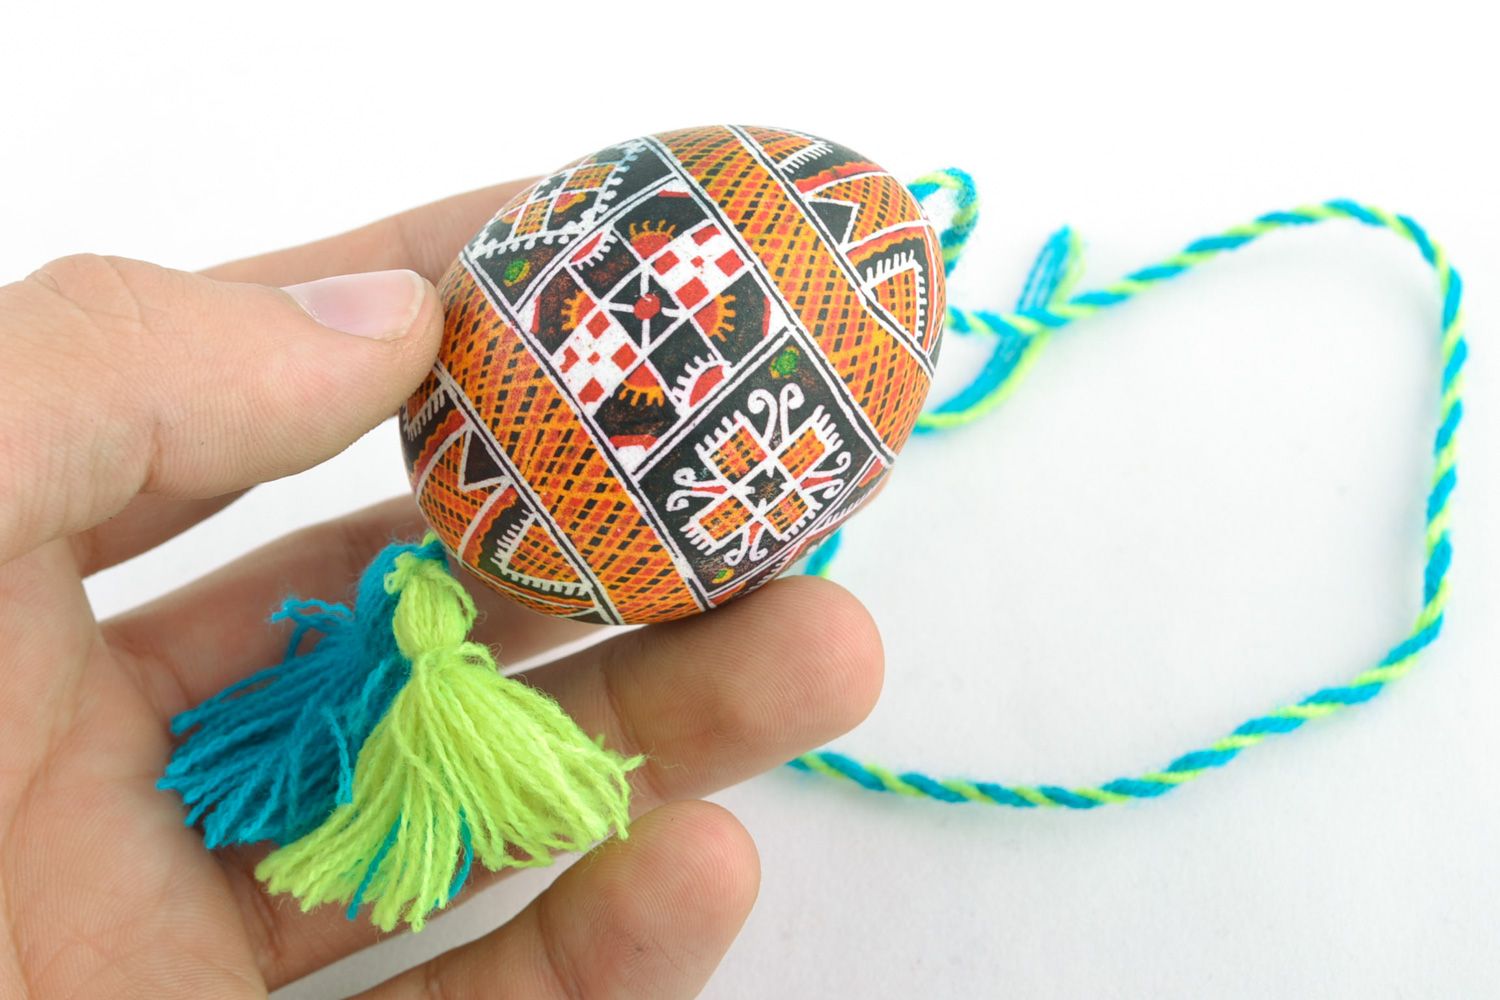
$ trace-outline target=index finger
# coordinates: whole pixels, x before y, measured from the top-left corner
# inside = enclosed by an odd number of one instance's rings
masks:
[[[529,180],[511,181],[464,193],[393,215],[336,236],[208,268],[203,273],[216,279],[282,286],[304,282],[331,275],[408,268],[436,283],[453,261],[462,245],[513,196],[533,181]]]
[[[215,279],[281,286],[297,284],[332,275],[396,269],[414,270],[435,284],[457,255],[462,245],[530,180],[516,180],[464,193],[393,215],[336,236],[208,268],[202,273]],[[201,499],[145,497],[138,497],[112,519],[72,538],[79,570],[86,576],[149,550],[226,506],[235,496]]]

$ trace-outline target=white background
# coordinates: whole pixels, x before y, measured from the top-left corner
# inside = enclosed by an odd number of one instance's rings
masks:
[[[1497,272],[1494,17],[1489,4],[1117,4],[635,3],[328,5],[264,2],[145,11],[129,3],[9,5],[0,29],[0,281],[65,252],[100,250],[191,268],[328,234],[429,199],[546,169],[623,136],[718,120],[786,125],[837,138],[907,177],[949,163],[972,170],[984,196],[984,218],[951,297],[971,306],[1008,306],[1041,239],[1066,220],[1090,242],[1090,285],[1171,252],[1188,239],[1274,208],[1345,195],[1413,214],[1445,243],[1470,281],[1473,341],[1449,632],[1411,678],[1374,704],[1251,753],[1229,769],[1157,802],[1085,814],[1027,813],[881,797],[780,770],[718,796],[746,822],[764,855],[762,898],[707,993],[717,998],[856,996],[1160,997],[1500,995],[1500,771],[1497,767],[1497,401],[1493,340]],[[970,432],[914,441],[881,501],[854,522],[837,575],[872,607],[886,636],[889,681],[874,716],[837,746],[903,768],[1013,782],[1093,783],[1157,767],[1265,709],[1360,671],[1401,635],[1418,607],[1422,497],[1435,404],[1437,295],[1415,252],[1391,237],[1345,223],[1277,237],[1057,340],[1010,405]],[[396,433],[388,423],[322,469],[265,487],[167,547],[97,578],[90,590],[102,614],[168,589],[286,530],[404,490]],[[497,924],[554,874],[515,877],[413,938],[398,940],[285,991],[285,997],[336,997]],[[951,337],[940,380],[954,386],[979,356]]]

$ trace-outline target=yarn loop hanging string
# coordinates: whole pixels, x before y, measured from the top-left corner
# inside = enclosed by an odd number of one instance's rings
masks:
[[[1354,221],[1398,236],[1414,246],[1435,276],[1441,298],[1439,322],[1440,396],[1425,514],[1422,607],[1406,632],[1376,664],[1349,679],[1247,720],[1221,739],[1182,754],[1162,768],[1092,786],[1030,785],[936,777],[917,771],[899,771],[826,748],[788,762],[795,768],[852,783],[866,789],[954,803],[973,802],[1024,808],[1049,807],[1080,809],[1158,797],[1237,759],[1247,749],[1370,700],[1410,672],[1421,654],[1440,634],[1449,597],[1448,573],[1451,561],[1450,502],[1456,482],[1456,432],[1463,416],[1462,373],[1468,352],[1462,313],[1462,280],[1444,251],[1413,218],[1343,199],[1265,214],[1251,221],[1193,241],[1181,251],[1101,288],[1073,294],[1081,269],[1081,242],[1067,227],[1050,237],[1039,255],[1013,312],[947,309],[949,332],[992,337],[991,353],[976,375],[960,390],[917,418],[918,433],[945,432],[971,423],[998,407],[1018,384],[1055,331],[1134,299],[1140,294],[1273,233],[1333,221]],[[940,233],[946,270],[954,269],[978,218],[978,204],[973,181],[960,170],[945,170],[916,180],[910,190],[926,206],[942,196],[952,200],[950,220]],[[826,576],[843,539],[836,531],[806,560],[805,573]]]

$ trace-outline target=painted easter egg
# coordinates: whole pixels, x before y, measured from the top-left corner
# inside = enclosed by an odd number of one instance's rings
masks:
[[[438,364],[404,406],[400,423],[410,476],[424,515],[454,556],[491,587],[538,611],[596,623],[637,623],[675,619],[717,606],[770,580],[868,500],[908,437],[928,391],[945,311],[944,273],[936,234],[900,181],[851,149],[806,134],[771,128],[718,126],[670,132],[613,145],[553,173],[516,196],[462,251],[440,285],[447,321]]]

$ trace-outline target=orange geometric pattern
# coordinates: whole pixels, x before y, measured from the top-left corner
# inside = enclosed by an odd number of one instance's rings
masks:
[[[769,128],[750,126],[745,129],[761,146],[773,160],[782,161],[801,154],[813,147],[825,143],[811,136]],[[709,131],[696,129],[690,131]]]
[[[460,449],[450,446],[444,449],[430,469],[418,494],[418,504],[430,526],[456,551],[463,535],[493,491],[486,489],[467,491],[460,488],[458,462]]]
[[[522,543],[508,561],[507,566],[519,573],[541,579],[571,582],[580,582],[576,573],[568,563],[562,552],[539,525],[533,524],[527,527],[522,537]]]
[[[901,271],[879,285],[874,289],[877,300],[891,315],[912,315],[916,313],[918,297],[917,277],[913,271]]]
[[[930,228],[923,226],[906,226],[882,232],[848,248],[849,259],[868,279],[873,276],[878,279],[871,289],[877,300],[891,317],[903,317],[903,325],[918,341],[929,355],[934,355],[946,306],[944,282],[938,281],[936,290],[929,289],[924,260],[940,258],[940,249]]]
[[[746,525],[751,517],[750,512],[744,504],[735,498],[721,503],[706,513],[702,519],[703,528],[716,540],[724,539]]]
[[[782,183],[728,128],[712,127],[669,133],[658,137],[753,248],[771,278],[868,415],[881,438],[895,449],[909,436],[930,383],[930,375],[908,346],[903,344],[876,319],[814,225],[793,201]],[[904,214],[896,222],[921,219],[920,211],[907,194]]]
[[[808,511],[807,505],[796,492],[790,492],[767,511],[766,519],[777,532],[785,533],[802,520]]]
[[[660,543],[631,498],[612,473],[566,398],[544,372],[514,329],[496,313],[467,270],[457,267],[448,273],[440,289],[446,309],[446,333],[439,359],[505,453],[514,459],[520,477],[530,485],[555,524],[587,561],[602,585],[620,606],[648,608],[657,619],[679,617],[700,609],[672,563],[660,558]],[[463,535],[444,523],[431,525],[452,549]]]
[[[727,476],[737,478],[745,475],[767,457],[765,452],[746,430],[740,429],[724,441],[715,451],[713,455],[714,464]]]
[[[605,148],[526,188],[475,237],[439,285],[447,323],[437,365],[402,409],[403,443],[421,511],[449,549],[486,583],[538,612],[604,622],[650,622],[684,617],[755,589],[830,532],[873,494],[911,430],[928,391],[944,310],[943,265],[934,232],[903,185],[871,162],[827,140],[777,129],[714,127],[668,133]]]
[[[946,281],[940,279],[929,283],[929,303],[926,326],[923,335],[922,343],[929,356],[935,363],[938,357],[944,323],[946,316]],[[942,253],[936,232],[930,227],[923,227],[922,238],[927,248],[927,255],[937,268],[936,273],[941,276],[944,272],[937,262],[942,261]]]
[[[846,239],[847,244],[858,243],[891,224],[891,220],[906,217],[903,210],[911,197],[905,186],[890,174],[882,172],[861,175],[833,182],[809,192],[809,196],[824,200],[844,202],[860,207],[854,215],[851,229]]]
[[[784,468],[794,477],[800,477],[811,471],[824,456],[827,450],[824,444],[814,431],[809,429],[803,431],[781,455],[780,460]]]

